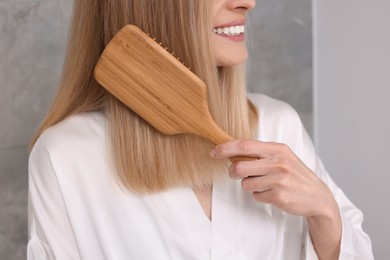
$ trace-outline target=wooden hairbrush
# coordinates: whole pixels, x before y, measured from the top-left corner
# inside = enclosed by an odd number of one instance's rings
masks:
[[[158,43],[134,25],[127,25],[120,30],[109,43],[102,54],[95,68],[94,75],[99,84],[159,131],[167,135],[186,133],[193,134],[206,138],[217,145],[234,139],[222,130],[215,122],[209,112],[207,101],[207,90],[204,82],[186,67]],[[256,159],[247,157],[233,157],[231,161]]]

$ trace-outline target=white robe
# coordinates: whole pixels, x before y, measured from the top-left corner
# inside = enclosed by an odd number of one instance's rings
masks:
[[[41,136],[32,150],[29,161],[29,226],[28,259],[42,260],[46,259],[123,260],[131,259],[138,260],[168,259],[177,260],[207,259],[220,260],[238,259],[281,260],[317,259],[307,228],[305,218],[288,214],[272,206],[256,202],[249,193],[242,191],[239,181],[230,180],[214,185],[212,196],[212,222],[207,218],[191,188],[179,188],[155,194],[142,196],[119,189],[114,180],[107,147],[106,120],[101,112],[89,112],[72,116],[46,130]],[[362,213],[352,204],[332,180],[317,157],[311,141],[303,127],[297,114],[289,105],[262,95],[249,95],[259,111],[259,140],[286,143],[331,189],[339,205],[343,223],[341,250],[340,259],[373,259],[370,240],[361,227],[363,219]]]

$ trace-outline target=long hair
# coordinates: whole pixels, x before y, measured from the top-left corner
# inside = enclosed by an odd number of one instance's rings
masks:
[[[44,130],[67,117],[78,113],[96,110],[101,110],[105,115],[109,127],[108,136],[111,157],[114,167],[113,173],[117,175],[120,185],[132,191],[142,193],[160,191],[179,186],[204,187],[226,176],[227,161],[214,161],[208,155],[213,146],[209,141],[192,135],[184,135],[166,136],[157,131],[131,110],[103,89],[94,79],[93,70],[104,48],[116,33],[126,24],[134,24],[157,39],[172,51],[204,81],[208,89],[208,101],[211,114],[220,127],[236,138],[252,138],[256,130],[257,120],[256,111],[246,97],[246,91],[243,65],[227,67],[218,67],[214,58],[210,39],[212,31],[211,5],[209,0],[109,0],[83,0],[74,2],[73,16],[67,51],[59,89],[52,105],[34,138],[34,144]]]

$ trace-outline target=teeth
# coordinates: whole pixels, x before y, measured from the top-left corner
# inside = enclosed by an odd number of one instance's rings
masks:
[[[241,34],[245,32],[245,28],[244,25],[238,25],[234,26],[219,28],[215,28],[214,27],[213,32],[220,35],[222,34],[229,35],[233,36]]]

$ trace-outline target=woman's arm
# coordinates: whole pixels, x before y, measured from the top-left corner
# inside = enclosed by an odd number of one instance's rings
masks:
[[[308,223],[311,239],[319,259],[363,259],[368,260],[373,259],[370,237],[362,230],[363,215],[348,199],[333,181],[326,171],[321,162],[316,156],[310,141],[306,141],[308,146],[304,148],[305,152],[312,154],[315,162],[316,173],[307,167],[291,150],[286,144],[263,142],[252,140],[234,140],[218,146],[209,153],[214,159],[222,159],[237,156],[248,156],[260,159],[252,161],[241,161],[232,164],[229,170],[230,176],[234,179],[242,179],[242,186],[245,191],[252,192],[255,199],[261,202],[271,204],[291,214],[305,216]],[[314,257],[309,254],[306,259]]]
[[[319,256],[324,257],[331,252],[339,255],[339,260],[373,259],[370,237],[362,229],[363,216],[360,210],[354,206],[334,182],[317,156],[315,149],[296,111],[286,103],[258,94],[251,94],[250,98],[256,106],[259,112],[258,139],[274,143],[269,143],[250,140],[241,140],[230,142],[216,148],[214,158],[225,158],[242,154],[260,158],[260,160],[232,164],[230,171],[233,178],[243,178],[242,184],[245,189],[253,190],[254,197],[261,201],[268,202],[280,207],[293,214],[306,216],[309,228],[309,235],[306,241],[305,259],[309,260],[318,258],[310,244],[313,244]],[[257,176],[252,178],[247,176]],[[325,248],[329,252],[324,252]]]
[[[245,191],[252,192],[255,199],[261,202],[271,204],[290,214],[299,215],[307,217],[310,232],[313,244],[320,259],[338,259],[340,250],[342,227],[342,223],[337,204],[331,192],[325,183],[304,164],[291,150],[287,145],[276,143],[263,142],[252,140],[235,140],[216,147],[211,153],[213,158],[220,159],[240,155],[255,157],[260,159],[252,161],[242,161],[231,164],[229,175],[234,179],[242,179],[242,186]]]

